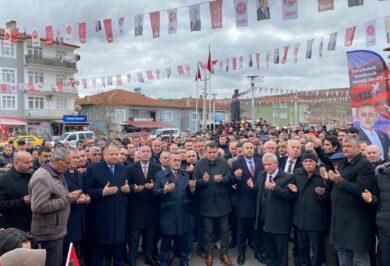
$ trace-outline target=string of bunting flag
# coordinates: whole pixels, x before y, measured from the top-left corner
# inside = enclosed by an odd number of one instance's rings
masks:
[[[131,73],[111,75],[101,77],[81,78],[79,84],[86,90],[91,84],[93,89],[99,86],[104,88],[107,86],[123,86],[123,76],[129,85],[133,82],[144,83],[145,79],[150,81],[162,78],[162,72],[165,71],[165,77],[169,80],[172,76],[183,77],[192,77],[192,70],[196,71],[199,67],[202,71],[207,71],[207,62],[204,63],[200,61],[193,64],[181,64],[175,67],[165,67],[161,69],[139,71]],[[313,58],[313,45],[316,40],[319,40],[318,49],[318,58],[323,59],[325,49],[330,52],[335,51],[338,43],[339,35],[338,31],[318,37],[310,38],[309,40],[273,49],[273,65],[283,65],[287,63],[289,52],[293,49],[293,61],[295,65],[298,61],[298,56],[301,48],[306,42],[306,51],[304,56],[307,61]],[[263,64],[265,64],[265,69],[269,69],[271,65],[271,50],[264,50],[251,53],[247,56],[236,56],[223,59],[213,60],[211,72],[213,75],[217,69],[221,72],[226,72],[239,70],[245,67],[249,69],[251,68],[260,69]],[[361,25],[355,25],[344,30],[344,47],[349,49],[353,44],[356,31],[360,26],[365,34],[365,39],[366,47],[371,47],[377,45],[377,21],[384,19],[385,29],[385,35],[387,43],[390,43],[390,15],[372,20]],[[329,36],[327,47],[324,47],[324,38]],[[195,80],[199,79],[197,73]],[[282,51],[281,58],[279,52]]]
[[[213,0],[191,5],[186,5],[170,9],[154,11],[146,13],[139,12],[131,16],[123,16],[114,18],[96,19],[90,22],[68,23],[64,25],[52,25],[29,27],[23,27],[24,32],[31,32],[32,42],[32,46],[40,46],[41,38],[45,38],[45,42],[49,44],[61,44],[64,42],[79,42],[81,45],[86,43],[91,32],[97,36],[104,30],[105,36],[107,43],[113,43],[115,39],[120,39],[127,35],[136,38],[144,36],[148,17],[152,38],[160,38],[161,32],[162,20],[166,26],[166,34],[171,35],[178,33],[178,11],[182,9],[188,10],[188,26],[187,30],[191,32],[198,32],[202,31],[202,26],[205,19],[202,15],[201,10],[201,6],[208,6],[210,17],[210,24],[211,30],[219,29],[223,27],[223,0]],[[255,0],[231,0],[234,14],[235,18],[235,26],[238,28],[248,26],[248,13],[253,11],[256,15],[256,20],[260,22],[273,19],[273,15],[276,11],[276,4],[270,5],[268,0],[261,1]],[[291,20],[298,19],[299,9],[299,0],[281,0],[281,7],[282,19],[286,21]],[[335,9],[334,0],[317,0],[317,12],[323,12]],[[363,6],[365,1],[345,1],[348,7]],[[255,9],[248,1],[256,2]],[[378,0],[379,3],[387,0]],[[7,35],[13,35],[9,31]],[[166,13],[163,18],[163,13]]]

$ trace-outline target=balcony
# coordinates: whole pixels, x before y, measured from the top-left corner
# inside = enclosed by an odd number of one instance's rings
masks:
[[[40,57],[33,55],[29,54],[31,55],[25,55],[25,64],[27,65],[44,67],[45,68],[54,68],[66,70],[76,73],[77,72],[77,68],[76,63],[71,63],[63,62],[59,61],[59,59],[55,57]]]
[[[37,109],[25,109],[24,112],[25,118],[29,119],[30,118],[50,119],[58,119],[62,120],[64,114],[65,115],[75,115],[79,114],[75,111],[65,110],[57,110]]]

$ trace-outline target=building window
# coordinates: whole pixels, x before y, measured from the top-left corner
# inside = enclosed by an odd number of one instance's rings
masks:
[[[44,109],[44,98],[38,97],[28,97],[28,108],[31,109]]]
[[[125,121],[126,120],[125,117],[125,110],[115,110],[115,123],[118,124]]]
[[[16,52],[15,45],[16,44],[12,43],[8,46],[5,46],[3,41],[0,41],[0,55],[1,57],[16,58]]]
[[[1,70],[2,78],[2,82],[5,83],[16,83],[16,70],[14,69],[2,68]]]
[[[44,83],[44,78],[43,73],[40,72],[36,72],[28,71],[28,79],[29,83]]]
[[[66,81],[66,76],[64,75],[56,75],[56,81],[62,81],[62,82]]]
[[[192,120],[195,121],[197,120],[196,114],[198,113],[194,112],[192,114]],[[199,113],[198,116],[199,118]]]
[[[287,119],[287,113],[280,113],[279,116],[279,118],[283,119]]]
[[[165,121],[173,121],[173,112],[171,111],[165,111]]]
[[[279,105],[280,109],[287,109],[288,107],[287,103],[285,102],[281,102]]]
[[[28,45],[27,48],[28,56],[31,57],[42,58],[43,54],[43,48],[41,47],[33,47],[32,45]]]
[[[67,99],[63,98],[57,98],[56,105],[57,103],[57,110],[67,110]]]
[[[17,99],[16,95],[12,95],[2,94],[2,109],[7,110],[15,110],[17,109],[17,105],[16,103]]]
[[[61,50],[57,50],[56,53],[56,57],[58,61],[61,61],[64,56],[66,56],[66,52]]]

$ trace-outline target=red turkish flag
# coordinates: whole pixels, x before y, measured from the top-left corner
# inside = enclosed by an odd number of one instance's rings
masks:
[[[65,266],[79,266],[79,264],[75,248],[74,249],[73,243],[70,243],[68,254]]]
[[[46,26],[45,28],[46,38],[46,42],[48,45],[52,45],[54,43],[53,32],[53,27],[51,26]]]
[[[160,12],[158,11],[153,12],[149,13],[151,26],[152,32],[153,39],[154,38],[159,38],[160,32]]]
[[[222,0],[214,0],[216,1],[209,2],[210,13],[211,19],[211,29],[222,28]]]
[[[352,45],[353,41],[356,28],[356,26],[352,27],[351,27],[347,29],[346,28],[345,37],[345,46],[348,47]]]
[[[15,28],[11,30],[11,40],[12,42],[16,42],[19,36],[19,28]]]
[[[105,19],[103,20],[106,36],[106,38],[108,43],[112,43],[113,41],[113,35],[112,24],[112,20],[110,19]]]
[[[199,65],[197,67],[196,77],[195,75],[195,81],[200,80],[201,79],[201,75]]]
[[[6,93],[7,91],[7,85],[5,84],[1,84],[1,88],[3,93]]]
[[[28,83],[28,87],[31,93],[34,94],[35,93],[35,89],[33,83]]]
[[[84,21],[83,23],[79,23],[79,37],[80,43],[86,43],[86,24]]]
[[[236,70],[237,66],[237,59],[238,58],[234,57],[232,59],[232,66],[233,70]]]
[[[63,91],[63,85],[62,80],[58,80],[56,83],[58,91],[61,92]]]

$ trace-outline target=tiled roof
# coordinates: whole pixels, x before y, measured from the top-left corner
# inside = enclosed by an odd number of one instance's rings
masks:
[[[76,99],[76,104],[79,105],[123,105],[140,106],[163,107],[169,107],[176,108],[180,107],[177,104],[166,101],[150,98],[142,95],[138,93],[129,92],[125,90],[121,89],[116,89],[109,91],[90,96],[87,96],[83,98]]]

